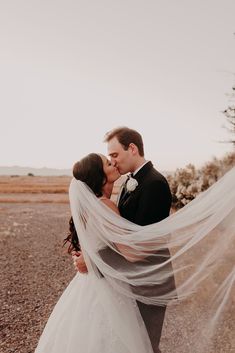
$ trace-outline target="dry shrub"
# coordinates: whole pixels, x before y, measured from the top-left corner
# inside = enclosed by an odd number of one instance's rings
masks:
[[[215,158],[211,161],[206,163],[202,168],[196,169],[194,165],[190,164],[183,168],[178,169],[172,174],[167,176],[168,181],[170,185],[171,190],[173,197],[173,207],[177,209],[181,208],[195,198],[200,192],[204,191],[208,188],[226,173],[230,169],[235,165],[235,152],[227,154],[224,158],[220,159]]]

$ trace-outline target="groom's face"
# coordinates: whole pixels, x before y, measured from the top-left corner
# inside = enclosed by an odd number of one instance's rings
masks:
[[[122,144],[120,144],[116,137],[114,137],[107,143],[108,154],[110,157],[112,164],[118,169],[120,174],[125,174],[132,171],[131,169],[132,155],[130,148],[129,147],[126,151],[123,147]]]

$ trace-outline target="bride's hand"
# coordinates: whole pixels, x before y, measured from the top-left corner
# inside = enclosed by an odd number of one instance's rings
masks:
[[[77,252],[73,252],[72,254],[73,262],[75,270],[76,270],[81,273],[86,273],[88,272],[83,256],[82,252],[78,251]]]

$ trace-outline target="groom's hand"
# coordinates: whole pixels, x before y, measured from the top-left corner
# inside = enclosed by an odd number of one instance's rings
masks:
[[[75,269],[76,270],[81,273],[86,273],[88,272],[83,256],[82,252],[78,251],[79,252],[73,252],[72,254],[73,262]]]

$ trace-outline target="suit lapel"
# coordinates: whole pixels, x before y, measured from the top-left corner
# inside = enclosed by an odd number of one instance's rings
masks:
[[[150,161],[144,165],[133,177],[134,178],[138,181],[138,185],[135,190],[131,192],[125,193],[125,185],[128,179],[128,177],[125,182],[124,184],[123,182],[122,188],[120,191],[117,204],[118,207],[122,206],[122,205],[127,203],[129,199],[137,193],[138,193],[139,190],[146,176],[153,167],[153,165],[151,161]]]

